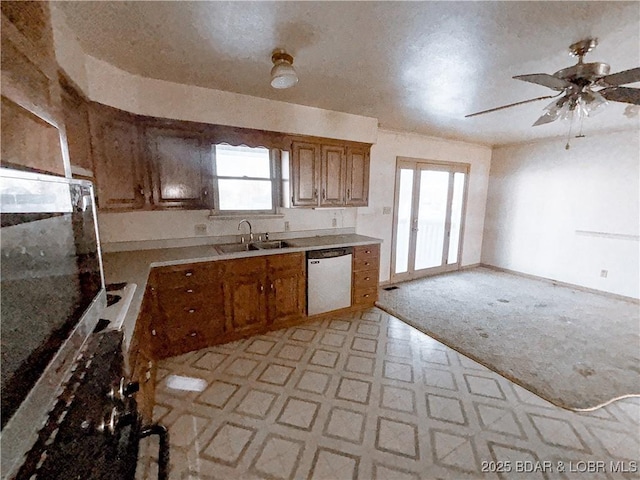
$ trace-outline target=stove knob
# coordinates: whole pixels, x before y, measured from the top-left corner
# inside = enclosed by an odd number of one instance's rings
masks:
[[[112,387],[107,396],[113,400],[118,400],[122,401],[130,397],[134,394],[139,391],[139,382],[126,382],[124,377],[121,377],[118,387]]]
[[[113,407],[110,414],[107,414],[102,422],[98,427],[98,431],[99,431],[108,435],[113,435],[117,426],[119,413],[116,407]]]

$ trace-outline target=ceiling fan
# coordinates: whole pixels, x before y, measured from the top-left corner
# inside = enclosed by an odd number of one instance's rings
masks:
[[[548,87],[561,93],[534,98],[466,115],[466,118],[488,113],[532,102],[554,98],[554,101],[545,108],[545,112],[532,126],[536,126],[552,122],[558,119],[573,118],[575,113],[581,118],[592,115],[594,111],[611,101],[640,105],[640,89],[621,86],[640,81],[640,67],[610,74],[610,65],[601,62],[583,63],[584,56],[596,47],[598,43],[596,38],[589,38],[572,44],[569,49],[571,55],[578,57],[578,62],[573,66],[559,70],[553,74],[540,73],[515,76],[512,78]]]

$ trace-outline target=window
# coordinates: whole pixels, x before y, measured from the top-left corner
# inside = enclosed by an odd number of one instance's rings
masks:
[[[255,148],[243,146],[233,146],[222,144],[212,145],[212,156],[214,163],[214,190],[216,194],[215,206],[218,211],[222,213],[248,212],[275,213],[277,190],[276,174],[270,150],[262,147]]]

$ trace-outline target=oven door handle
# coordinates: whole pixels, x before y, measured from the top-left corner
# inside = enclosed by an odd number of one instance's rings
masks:
[[[151,425],[143,426],[140,431],[140,435],[139,436],[141,439],[152,435],[158,435],[159,439],[158,468],[158,480],[168,480],[170,454],[169,456],[169,434],[167,428],[159,424],[153,424]]]

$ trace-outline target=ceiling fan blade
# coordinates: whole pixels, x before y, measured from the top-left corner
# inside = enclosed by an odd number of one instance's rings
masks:
[[[554,90],[561,91],[573,84],[567,81],[549,74],[539,73],[540,74],[535,74],[521,75],[515,76],[512,78],[524,81],[540,85],[550,88]]]
[[[608,75],[601,78],[601,81],[607,85],[614,86],[623,85],[636,82],[640,82],[640,67],[635,68]]]
[[[611,101],[640,105],[640,89],[636,89],[627,87],[610,87],[598,91],[598,93],[608,100]]]
[[[541,100],[553,98],[557,97],[557,95],[549,95],[535,98],[506,105],[486,110],[470,114],[465,116],[465,118],[473,117],[475,116],[492,112],[508,108],[524,104]]]

